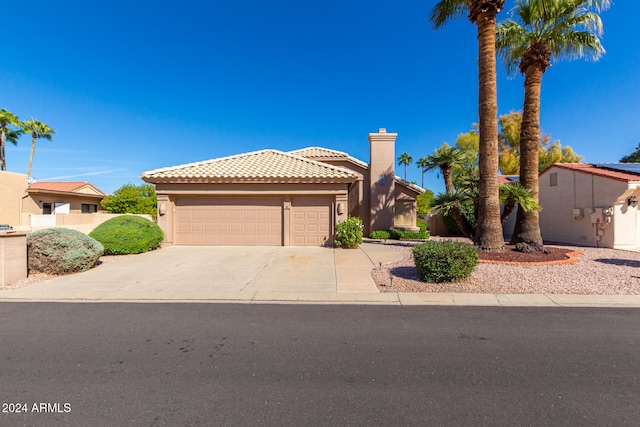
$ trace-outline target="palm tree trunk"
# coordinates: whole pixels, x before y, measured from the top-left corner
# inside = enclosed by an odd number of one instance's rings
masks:
[[[446,192],[454,192],[455,190],[454,183],[453,185],[452,171],[451,167],[441,167],[441,173],[442,173],[445,184],[445,188]]]
[[[520,182],[523,187],[532,191],[532,197],[537,203],[539,200],[539,184],[538,180],[539,168],[540,113],[540,92],[543,69],[539,63],[535,62],[526,67],[524,84],[525,92],[520,140]],[[533,210],[526,212],[518,206],[516,222],[513,235],[510,244],[534,242],[542,247],[543,241],[540,230],[538,212]]]
[[[36,138],[34,135],[32,138],[32,143],[27,173],[27,177],[30,177],[31,175],[32,162],[33,162],[34,155],[36,143]]]
[[[0,137],[0,157],[1,169],[2,171],[6,171],[5,147],[5,130],[3,126]]]
[[[484,250],[504,251],[504,240],[500,218],[498,171],[498,130],[497,107],[496,68],[495,33],[496,28],[496,11],[490,9],[477,14],[476,22],[478,29],[478,36],[479,52],[478,57],[479,79],[479,132],[480,136],[479,155],[479,187],[478,222],[474,241]]]

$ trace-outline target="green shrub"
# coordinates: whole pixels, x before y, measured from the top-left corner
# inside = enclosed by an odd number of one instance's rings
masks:
[[[476,247],[470,244],[461,242],[450,241],[430,241],[417,245],[413,249],[413,255],[415,264],[422,280],[430,283],[450,282],[462,279],[468,277],[473,271],[478,263],[478,251]]]
[[[394,229],[390,231],[390,238],[396,240],[414,240],[429,239],[429,233],[425,231],[420,231],[416,232],[412,231],[406,231],[398,229]]]
[[[103,245],[90,237],[76,230],[61,228],[51,228],[33,232],[27,235],[27,263],[28,271],[59,275],[74,273],[88,270],[96,265],[104,250]]]
[[[363,226],[360,218],[349,216],[346,220],[336,225],[336,233],[335,242],[338,246],[349,249],[356,249],[363,241]]]
[[[381,239],[385,240],[390,238],[390,232],[386,230],[375,230],[371,232],[370,237],[370,238],[375,239]]]
[[[427,231],[427,225],[426,221],[422,218],[421,217],[417,217],[416,221],[416,225],[420,228],[420,231],[425,232]]]
[[[103,244],[106,255],[136,254],[146,252],[158,248],[164,238],[164,234],[158,225],[151,221],[142,217],[130,215],[123,215],[111,219],[101,224],[90,233],[89,235]]]

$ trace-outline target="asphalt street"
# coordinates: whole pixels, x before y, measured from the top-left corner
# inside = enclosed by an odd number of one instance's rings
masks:
[[[38,303],[0,303],[0,426],[72,426],[277,425],[404,426],[419,425],[516,426],[637,426],[640,422],[640,309],[576,308],[538,308],[330,305]]]

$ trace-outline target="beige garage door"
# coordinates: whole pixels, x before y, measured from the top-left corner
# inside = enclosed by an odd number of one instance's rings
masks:
[[[176,203],[175,230],[175,242],[179,245],[252,245],[279,246],[283,244],[282,229],[282,210],[283,200],[275,198],[177,198]]]
[[[331,228],[331,199],[310,199],[300,198],[298,199],[292,199],[291,208],[291,217],[292,225],[291,244],[295,246],[327,246],[333,244],[333,234]]]

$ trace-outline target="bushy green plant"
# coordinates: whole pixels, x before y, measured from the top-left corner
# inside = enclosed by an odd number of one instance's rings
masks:
[[[159,247],[164,238],[164,234],[158,225],[151,221],[142,217],[130,215],[123,215],[111,219],[101,224],[90,233],[90,236],[102,243],[104,245],[105,255],[111,255],[134,254],[146,252],[155,249]]]
[[[425,231],[406,231],[398,229],[394,229],[390,231],[390,238],[396,240],[414,240],[429,239],[429,233]]]
[[[363,241],[363,225],[360,218],[349,216],[346,220],[336,225],[336,233],[335,242],[338,246],[349,249],[356,249]]]
[[[422,280],[426,282],[436,283],[457,281],[467,277],[472,273],[478,263],[478,250],[474,245],[466,243],[449,241],[430,241],[417,245],[413,249],[413,255],[415,264]]]
[[[426,221],[422,218],[421,217],[417,217],[416,220],[416,224],[420,229],[420,231],[425,232],[427,231],[427,225]]]
[[[385,240],[390,238],[390,232],[386,230],[375,230],[370,233],[370,238],[375,239],[383,239]]]
[[[51,228],[33,232],[27,235],[27,263],[28,271],[59,275],[74,273],[88,270],[96,265],[104,250],[102,244],[90,237],[78,231],[64,228]]]

